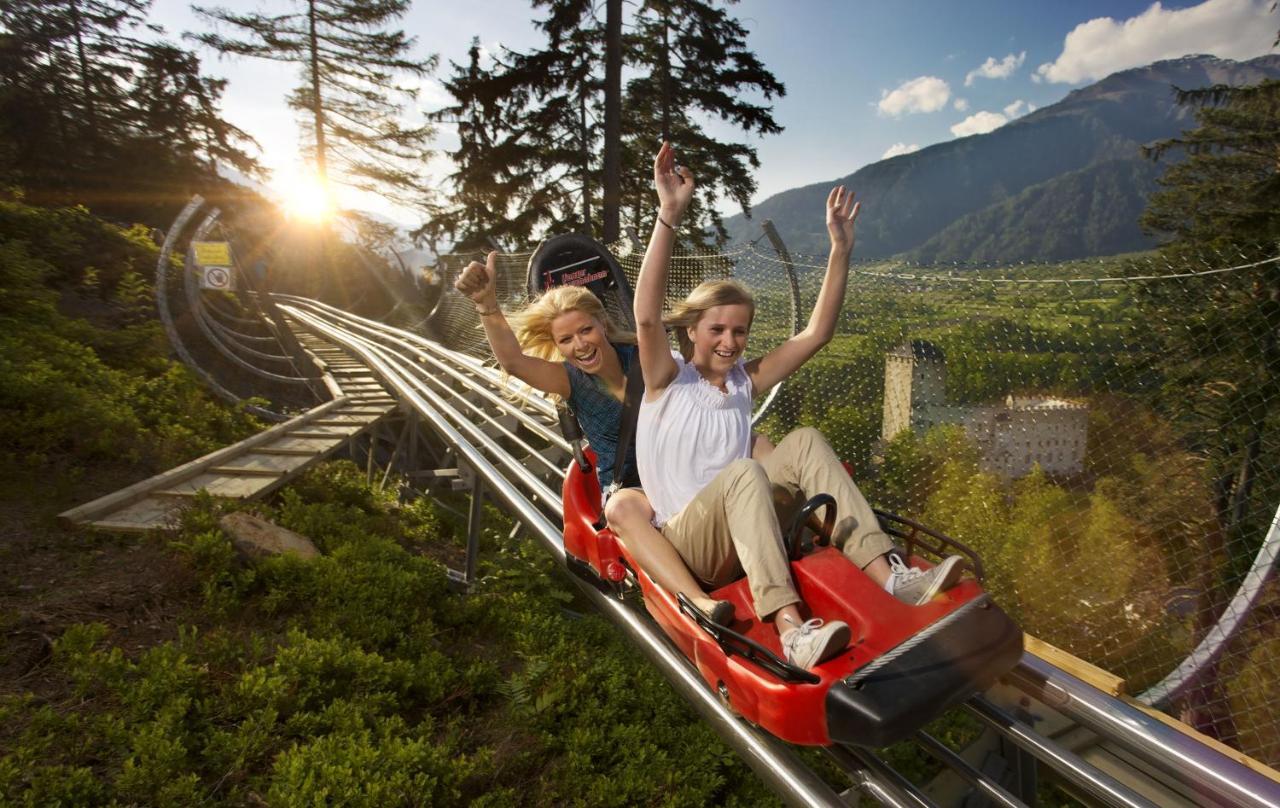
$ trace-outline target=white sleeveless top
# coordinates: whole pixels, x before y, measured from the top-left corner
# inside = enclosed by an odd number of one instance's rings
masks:
[[[692,364],[673,351],[679,372],[656,401],[642,400],[638,418],[636,455],[642,486],[655,511],[655,524],[660,527],[682,510],[689,501],[732,461],[750,457],[752,391],[743,360],[739,359],[726,378],[727,394],[707,382]]]

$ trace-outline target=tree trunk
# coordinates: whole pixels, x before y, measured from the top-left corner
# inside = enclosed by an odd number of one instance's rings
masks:
[[[57,123],[59,139],[59,153],[65,156],[73,154],[71,147],[71,137],[67,130],[67,122],[68,112],[64,109],[62,100],[66,97],[65,89],[58,66],[55,60],[51,73],[54,90],[52,101]]]
[[[603,169],[603,199],[602,232],[603,240],[608,244],[620,238],[621,178],[621,75],[622,61],[621,42],[622,0],[606,0],[605,115]]]
[[[78,0],[70,0],[69,7],[73,30],[80,75],[81,89],[91,155],[98,156],[97,144],[100,132],[95,101],[91,86],[89,69],[82,31],[83,24],[79,9]]]
[[[590,166],[590,156],[591,152],[588,136],[587,105],[586,101],[587,91],[587,83],[585,79],[580,85],[578,94],[580,121],[580,146],[581,164],[580,168],[582,201],[582,218],[581,231],[584,235],[593,236],[590,199],[592,188]]]
[[[1229,746],[1238,747],[1238,731],[1227,694],[1222,685],[1219,661],[1209,666],[1198,683],[1192,686],[1185,697],[1179,719],[1203,734]]]
[[[1246,443],[1245,450],[1235,482],[1230,510],[1229,535],[1244,521],[1248,514],[1249,500],[1256,474],[1255,469],[1261,449],[1263,433],[1261,424],[1256,423],[1251,427]]]
[[[664,7],[661,15],[662,25],[662,48],[660,60],[661,104],[661,119],[662,139],[666,141],[671,141],[671,119],[670,115],[671,103],[671,70],[669,46],[669,32],[670,28],[669,9]]]
[[[308,0],[308,65],[312,94],[312,111],[314,124],[316,171],[321,188],[327,192],[328,185],[324,111],[322,102],[319,69],[320,53],[319,55],[315,0]]]
[[[1230,536],[1248,516],[1250,498],[1256,477],[1256,470],[1262,448],[1266,418],[1264,405],[1262,416],[1256,416],[1245,443],[1245,451],[1236,480],[1231,502],[1229,532]],[[1272,370],[1276,365],[1277,337],[1275,329],[1268,329],[1262,341],[1260,354],[1257,397],[1264,400],[1277,389]],[[1260,300],[1263,320],[1273,320],[1266,314],[1273,313],[1280,300],[1280,286],[1267,289],[1258,289],[1255,293]]]

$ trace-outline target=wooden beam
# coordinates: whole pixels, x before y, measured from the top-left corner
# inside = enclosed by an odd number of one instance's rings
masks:
[[[306,422],[348,404],[349,400],[344,397],[324,404],[283,423],[276,425],[241,442],[221,449],[128,487],[59,514],[58,518],[62,523],[73,525],[91,521],[96,517],[118,509],[145,496],[154,489],[169,487],[183,480],[197,476],[210,466],[220,463],[241,453],[246,449],[268,443],[287,434]]]
[[[1126,680],[1035,637],[1029,634],[1024,634],[1024,649],[1038,657],[1113,697],[1125,695],[1127,687]]]
[[[232,476],[241,476],[274,477],[282,476],[289,473],[290,469],[274,469],[230,466],[219,466],[208,469],[210,473],[222,474]]]
[[[254,453],[271,455],[292,456],[314,456],[321,453],[319,451],[311,449],[275,447],[266,446],[254,448]]]

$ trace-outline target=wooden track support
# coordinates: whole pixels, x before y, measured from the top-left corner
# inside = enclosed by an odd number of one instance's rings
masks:
[[[263,497],[319,462],[380,421],[395,408],[389,404],[370,405],[344,396],[251,437],[126,488],[60,514],[60,522],[116,532],[140,532],[173,526],[177,512],[202,491],[217,496],[247,499]]]

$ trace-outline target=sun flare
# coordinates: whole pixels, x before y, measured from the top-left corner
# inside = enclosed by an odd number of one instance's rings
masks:
[[[333,217],[336,207],[332,192],[314,173],[289,173],[276,176],[273,185],[280,197],[283,210],[290,219],[310,224],[320,224]]]

